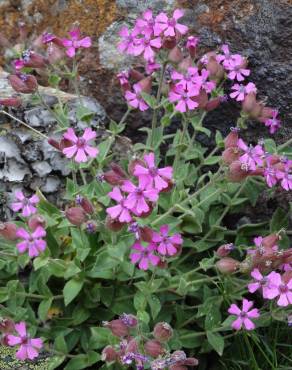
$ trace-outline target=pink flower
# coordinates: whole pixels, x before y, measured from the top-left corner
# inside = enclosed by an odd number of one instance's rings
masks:
[[[153,35],[154,29],[153,29],[155,22],[154,17],[153,19],[153,14],[152,10],[148,9],[142,14],[142,18],[138,18],[135,25],[135,30],[137,27],[139,31],[143,34],[149,37]]]
[[[161,67],[161,65],[154,60],[156,59],[152,59],[148,61],[147,62],[145,68],[147,74],[151,74],[157,70],[159,70]]]
[[[7,341],[9,346],[13,346],[21,345],[16,353],[16,358],[22,361],[28,359],[32,360],[37,357],[38,357],[39,351],[43,346],[43,342],[41,338],[30,338],[26,330],[26,326],[25,322],[20,322],[14,326],[19,336],[11,335],[11,334],[7,336]]]
[[[119,32],[119,36],[123,39],[119,42],[117,46],[118,50],[122,53],[125,53],[131,55],[135,55],[137,46],[139,46],[139,39],[137,39],[137,34],[138,36],[139,31],[134,29],[131,33],[127,26],[123,26]]]
[[[199,42],[199,38],[194,36],[189,36],[187,39],[186,48],[189,49],[195,49],[197,46]]]
[[[160,260],[159,256],[158,256],[153,253],[157,250],[155,245],[151,243],[144,247],[141,243],[137,242],[131,247],[133,251],[130,255],[131,263],[135,264],[139,262],[138,267],[143,270],[148,270],[150,264],[154,266],[157,266],[160,261]]]
[[[192,88],[197,90],[198,91],[197,95],[199,94],[199,90],[202,82],[202,77],[201,79],[199,75],[198,68],[196,67],[189,67],[185,75],[174,70],[171,74],[171,77],[173,81],[175,81],[185,89],[187,89],[191,90]],[[200,86],[195,86],[198,85]]]
[[[168,235],[169,233],[169,227],[168,225],[164,225],[160,227],[160,232],[153,232],[153,235],[152,240],[157,246],[157,251],[162,255],[167,255],[172,256],[176,254],[180,245],[182,245],[183,241],[183,240],[180,234]]]
[[[292,168],[291,163],[292,165],[292,161],[288,161],[285,165],[284,171],[277,170],[276,172],[276,176],[278,180],[280,180],[281,185],[283,189],[287,191],[292,190],[292,171],[291,173]]]
[[[220,63],[222,63],[225,68],[229,68],[232,62],[233,63],[238,64],[242,63],[242,59],[241,55],[237,54],[231,54],[228,45],[225,44],[221,46],[221,50],[222,50],[224,54],[220,54],[216,56],[216,60]]]
[[[281,127],[281,122],[277,117],[279,112],[276,109],[272,111],[272,117],[265,120],[264,122],[266,127],[269,127],[269,131],[272,135],[273,134]]]
[[[72,145],[68,147],[66,147],[61,151],[65,154],[67,158],[71,158],[75,156],[74,160],[78,163],[85,162],[88,160],[87,156],[94,158],[98,155],[98,149],[91,146],[88,143],[96,137],[96,133],[90,128],[86,128],[82,136],[81,137],[77,137],[73,128],[69,128],[63,136],[66,140],[70,141]]]
[[[117,74],[117,78],[118,78],[121,85],[122,86],[129,86],[129,80],[130,76],[129,71],[121,71],[121,72]]]
[[[208,80],[209,76],[209,71],[205,69],[202,69],[201,72],[201,86],[207,93],[211,93],[216,87],[216,83],[217,82]]]
[[[248,284],[248,289],[250,293],[254,293],[257,290],[261,289],[263,294],[263,298],[267,298],[267,290],[269,286],[269,279],[263,276],[257,268],[256,268],[251,272],[251,276],[252,276],[254,280],[253,282]]]
[[[247,146],[242,139],[239,139],[237,145],[244,153],[244,154],[239,157],[239,161],[246,166],[247,169],[252,171],[256,170],[257,166],[262,166],[263,162],[262,158],[265,154],[263,149],[261,145],[256,145],[255,147],[251,146]]]
[[[188,110],[193,110],[198,107],[198,103],[196,101],[192,100],[192,98],[198,95],[199,91],[195,89],[188,90],[190,89],[186,88],[183,88],[183,86],[179,84],[175,85],[173,89],[169,92],[169,98],[170,102],[177,102],[177,103],[175,107],[176,110],[181,112],[182,113],[186,112]]]
[[[46,241],[42,239],[42,238],[46,236],[46,232],[44,228],[40,226],[39,226],[31,233],[30,233],[23,228],[19,228],[16,233],[16,237],[23,239],[23,241],[18,243],[16,246],[18,250],[21,254],[27,251],[28,250],[29,257],[35,257],[37,256],[46,249]]]
[[[22,216],[24,217],[28,217],[37,212],[37,210],[35,206],[39,203],[39,197],[36,195],[31,196],[33,197],[27,198],[25,197],[22,191],[16,191],[15,196],[15,198],[19,201],[12,203],[11,207],[14,212],[18,212],[18,211],[22,210]]]
[[[232,60],[231,59],[226,68],[227,68],[229,72],[228,74],[228,78],[232,80],[236,80],[235,79],[240,82],[244,80],[246,76],[249,76],[250,74],[250,70],[245,68],[243,68],[244,60],[241,58],[240,62],[239,62]]]
[[[264,175],[266,182],[269,187],[272,187],[276,185],[278,181],[276,174],[277,173],[275,168],[270,164],[270,160],[268,156],[266,159],[266,166],[264,170]]]
[[[146,167],[139,164],[136,165],[134,169],[134,176],[139,177],[139,182],[142,186],[146,188],[148,187],[157,189],[159,191],[168,187],[170,181],[172,177],[173,170],[170,166],[158,169],[155,164],[155,158],[154,153],[149,153],[144,156],[144,160],[146,163]]]
[[[129,90],[128,89],[125,93],[125,97],[129,105],[134,108],[138,108],[140,111],[144,111],[148,109],[149,107],[145,101],[141,96],[141,93],[142,89],[138,82],[137,84],[133,85],[134,92],[132,92]]]
[[[146,61],[150,61],[154,59],[155,55],[155,49],[160,49],[162,46],[161,38],[160,37],[152,38],[145,36],[144,38],[140,38],[139,41],[139,45],[135,50],[134,55],[137,56],[141,54],[143,54],[143,56]]]
[[[165,37],[172,37],[176,36],[177,33],[181,35],[183,35],[187,33],[188,29],[188,27],[177,22],[184,14],[184,10],[176,9],[173,14],[173,18],[168,18],[166,14],[162,12],[156,16],[155,20],[154,31],[154,35],[157,36],[161,34],[162,32]]]
[[[66,54],[71,58],[75,57],[76,51],[77,49],[82,48],[87,48],[91,47],[92,43],[90,37],[86,37],[81,39],[80,36],[81,36],[79,28],[74,28],[69,32],[70,38],[71,39],[63,39],[63,45],[67,50],[66,49]]]
[[[145,186],[145,183],[139,182],[139,186],[134,185],[131,181],[125,180],[121,188],[125,192],[129,194],[125,200],[124,205],[133,212],[138,215],[149,212],[150,208],[147,202],[156,202],[158,199],[158,192],[156,189],[152,189]]]
[[[251,83],[248,83],[246,86],[242,84],[236,84],[231,87],[231,89],[235,91],[230,94],[230,97],[237,100],[238,101],[242,101],[244,100],[246,95],[253,92],[254,93],[258,92],[257,91],[255,84]]]
[[[240,330],[243,326],[246,330],[252,330],[255,328],[255,324],[249,319],[253,318],[257,318],[260,316],[259,311],[259,310],[255,308],[251,310],[249,310],[253,307],[253,302],[246,299],[243,299],[242,306],[242,310],[235,304],[233,304],[229,307],[228,312],[232,315],[236,315],[237,319],[232,323],[232,328],[236,330]]]
[[[125,206],[125,198],[118,187],[114,187],[113,189],[108,195],[111,199],[115,200],[118,204],[115,206],[107,208],[106,211],[113,220],[117,219],[122,223],[126,222],[127,223],[132,221],[132,218],[130,214],[129,208]]]
[[[292,279],[290,279],[288,283],[285,283],[282,279],[280,274],[274,271],[272,271],[267,277],[269,280],[269,287],[267,290],[266,297],[269,299],[273,299],[277,297],[279,297],[277,301],[278,306],[283,306],[283,307],[287,306],[292,303]]]

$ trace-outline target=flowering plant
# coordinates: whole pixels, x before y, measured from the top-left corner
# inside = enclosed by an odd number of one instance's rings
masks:
[[[279,146],[270,138],[248,144],[244,134],[250,120],[257,121],[265,133],[273,134],[281,127],[277,109],[270,108],[257,99],[257,91],[246,57],[230,51],[228,44],[207,53],[200,53],[198,37],[188,35],[188,27],[182,22],[183,10],[177,9],[169,16],[163,12],[156,15],[149,9],[136,21],[132,29],[123,26],[119,33],[121,40],[117,46],[120,52],[139,58],[145,66],[142,72],[132,69],[120,72],[118,76],[128,109],[119,123],[111,121],[104,137],[98,144],[96,130],[91,121],[92,113],[85,108],[79,90],[78,57],[83,48],[89,48],[93,42],[75,27],[69,33],[68,39],[45,33],[40,40],[48,48],[45,55],[32,50],[24,51],[15,62],[9,80],[16,93],[31,94],[57,119],[56,136],[50,137],[31,128],[66,158],[73,177],[67,178],[63,209],[49,203],[38,189],[33,195],[18,190],[11,206],[18,220],[2,223],[0,228],[1,242],[0,256],[2,277],[0,312],[8,324],[1,327],[3,344],[17,348],[16,357],[21,360],[36,358],[41,351],[51,353],[50,370],[62,365],[67,370],[89,368],[92,364],[104,370],[110,364],[122,368],[182,370],[201,364],[210,369],[212,360],[205,355],[213,350],[222,357],[223,369],[236,350],[243,361],[247,361],[235,346],[242,338],[250,354],[253,367],[259,368],[251,346],[260,347],[261,336],[255,335],[276,324],[278,336],[285,332],[292,298],[292,251],[290,247],[287,211],[279,207],[268,221],[235,222],[241,214],[258,206],[263,192],[271,199],[278,193],[286,195],[292,188],[292,158],[289,150],[290,140]],[[39,69],[53,87],[58,88],[62,77],[71,80],[79,100],[78,117],[86,127],[80,133],[76,127],[70,127],[65,105],[60,101],[53,109],[47,105],[39,89],[37,74]],[[117,159],[114,146],[130,119],[133,110],[152,111],[152,125],[143,129],[147,134],[146,143],[135,143],[124,157]],[[240,108],[239,118],[225,138],[219,130],[212,132],[206,126],[206,115],[231,99]],[[269,366],[277,367],[278,359],[262,349],[259,356]],[[22,95],[0,101],[3,106],[11,109],[21,103]],[[202,135],[209,137],[214,148],[210,150],[199,142]],[[3,108],[1,112],[29,128],[26,124]]]

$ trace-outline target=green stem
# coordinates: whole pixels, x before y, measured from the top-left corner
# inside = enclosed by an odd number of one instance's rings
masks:
[[[0,114],[1,113],[11,118],[19,123],[32,131],[38,135],[42,137],[47,140],[49,139],[46,135],[40,132],[29,125],[16,117],[7,112],[3,110],[0,110]]]
[[[271,367],[271,370],[275,370],[275,366],[274,365],[270,360],[262,349],[260,345],[258,344],[256,340],[253,339],[253,337],[251,337],[253,341],[253,342],[257,347],[261,353],[264,357]]]
[[[189,149],[191,149],[193,147],[197,133],[196,129],[194,127],[194,133],[192,137],[190,142],[188,150]],[[205,110],[202,114],[198,123],[198,126],[202,125],[204,119],[207,113]]]
[[[155,132],[157,124],[158,111],[158,107],[155,107],[155,108],[153,112],[152,122],[150,138],[150,147],[153,148],[154,142]],[[163,81],[164,80],[164,76],[167,64],[167,62],[165,62],[162,67],[158,87],[156,99],[156,104],[159,105],[161,97]]]
[[[119,124],[120,125],[124,123],[132,109],[131,107],[128,107],[127,111],[125,112],[120,121]]]
[[[83,170],[83,169],[80,168],[80,174],[84,185],[87,185],[86,175],[85,174]]]
[[[64,128],[64,124],[63,123],[60,119],[59,117],[51,107],[47,104],[42,96],[39,91],[38,89],[36,92],[36,94],[39,98],[44,107],[49,111],[56,120],[60,127],[63,128]]]
[[[175,172],[179,163],[181,154],[182,152],[182,147],[187,131],[188,124],[186,116],[183,113],[182,118],[183,129],[181,134],[179,143],[176,151],[175,156],[173,167],[174,172]]]
[[[254,353],[250,344],[247,334],[244,332],[243,331],[243,336],[249,352],[250,354],[254,369],[255,370],[260,370],[260,369],[255,358]]]

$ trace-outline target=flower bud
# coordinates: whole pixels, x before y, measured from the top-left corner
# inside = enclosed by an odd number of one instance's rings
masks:
[[[236,147],[230,147],[226,149],[225,149],[222,154],[222,159],[225,164],[230,164],[238,160],[240,156],[239,149]]]
[[[22,102],[22,100],[18,97],[12,97],[8,98],[0,99],[0,106],[11,107],[17,107],[21,106]]]
[[[251,93],[247,94],[242,104],[242,108],[243,112],[247,113],[250,118],[254,119],[258,119],[261,115],[264,107],[263,103],[257,101],[256,98],[256,94],[254,93]]]
[[[250,173],[244,169],[243,170],[242,163],[239,161],[235,161],[231,163],[229,167],[228,179],[232,182],[240,182],[244,180]]]
[[[105,227],[112,231],[118,232],[119,231],[123,228],[124,224],[119,222],[119,221],[111,219],[109,216],[107,216],[105,222]]]
[[[176,46],[169,52],[168,56],[168,60],[173,63],[180,63],[183,59],[183,55],[181,49]]]
[[[273,115],[274,109],[270,107],[263,107],[261,113],[260,117],[257,119],[261,122],[265,122],[268,119],[273,117]]]
[[[118,320],[113,320],[109,322],[104,322],[104,324],[103,325],[111,330],[112,334],[118,337],[124,337],[128,335],[129,335],[129,328],[125,325],[121,319],[116,319]]]
[[[217,249],[216,253],[218,257],[225,257],[229,255],[232,250],[234,250],[234,246],[231,242],[230,244],[226,244],[222,245]]]
[[[145,78],[144,78],[138,82],[139,86],[141,87],[141,91],[146,93],[149,94],[150,94],[152,86],[152,78],[153,77],[149,76]]]
[[[194,59],[196,56],[196,51],[199,40],[199,38],[198,37],[190,36],[187,39],[186,48],[188,49],[190,56]]]
[[[48,141],[48,143],[56,149],[60,151],[61,151],[60,144],[59,142],[52,138],[49,138]]]
[[[271,234],[263,238],[262,243],[263,246],[269,248],[271,248],[275,246],[279,240],[280,240],[281,236],[275,233],[273,234]]]
[[[208,102],[208,96],[205,90],[201,89],[199,95],[194,98],[193,100],[197,102],[198,104],[198,108],[202,109],[206,109],[205,108]]]
[[[286,271],[282,276],[282,281],[286,284],[288,284],[292,278],[292,271]]]
[[[22,57],[24,58],[22,59],[24,62],[24,67],[35,68],[44,68],[48,63],[47,59],[42,56],[43,55],[38,54],[33,51],[29,50],[25,51],[24,50]]]
[[[93,204],[86,198],[84,197],[83,196],[80,202],[80,205],[86,213],[91,215],[95,212]]]
[[[114,347],[111,346],[109,345],[102,350],[101,359],[102,361],[107,362],[115,362],[118,358],[118,354],[114,348]]]
[[[139,81],[143,79],[144,77],[144,75],[140,72],[139,71],[134,69],[130,69],[129,74],[130,74],[130,78],[131,78],[136,81]]]
[[[173,334],[173,330],[171,326],[168,323],[164,322],[160,322],[156,324],[154,328],[153,333],[154,338],[161,342],[166,342],[171,338]]]
[[[52,43],[51,43],[48,48],[47,53],[48,62],[51,64],[53,64],[57,63],[63,59],[64,59],[65,55],[65,54],[61,48],[56,45]]]
[[[163,39],[163,43],[162,47],[165,49],[172,49],[176,46],[177,42],[175,37],[166,37]]]
[[[171,370],[188,370],[188,367],[183,365],[177,364],[173,364],[175,365],[172,365],[168,368]]]
[[[189,69],[188,68],[193,66],[193,61],[191,57],[189,56],[185,58],[180,62],[180,63],[178,67],[179,70],[183,72],[185,72]]]
[[[51,33],[46,32],[44,33],[43,33],[41,37],[42,37],[42,43],[44,44],[48,44],[53,43],[58,46],[63,47],[64,47],[62,39],[58,37]]]
[[[136,327],[138,323],[138,319],[133,315],[131,314],[127,314],[125,313],[121,315],[120,318],[124,324],[128,327],[132,327],[130,328]]]
[[[210,56],[209,59],[208,64],[207,62],[206,68],[209,72],[209,78],[212,80],[220,81],[224,77],[224,73],[225,75],[224,69],[221,64],[217,62],[216,58],[214,56]]]
[[[133,353],[137,353],[138,351],[139,346],[138,345],[138,341],[137,343],[136,339],[130,339],[127,344],[125,352],[128,353],[132,352]]]
[[[199,362],[197,358],[189,357],[191,358],[187,358],[184,362],[185,365],[190,366],[196,366],[200,363]]]
[[[232,147],[237,147],[238,139],[239,139],[238,134],[239,129],[235,128],[233,128],[229,134],[228,134],[224,140],[224,143],[225,149]]]
[[[160,259],[160,260],[157,266],[159,269],[167,269],[168,267],[168,262],[165,260]]]
[[[36,215],[31,216],[28,221],[28,225],[29,227],[32,231],[36,230],[37,227],[42,226],[40,227],[45,228],[46,224],[46,221],[44,217],[40,215],[36,214]]]
[[[220,260],[216,262],[216,266],[219,271],[224,274],[229,274],[234,272],[238,269],[239,265],[239,261],[229,257],[225,257]]]
[[[0,332],[5,333],[10,333],[14,331],[14,322],[10,319],[4,318],[0,318]]]
[[[91,220],[90,220],[86,222],[85,227],[86,231],[90,234],[94,234],[97,230],[98,229],[98,225],[95,221]]]
[[[141,239],[146,242],[150,242],[152,241],[153,231],[150,227],[146,226],[142,227],[141,226],[139,230],[141,238]]]
[[[154,340],[149,340],[145,343],[144,347],[146,354],[150,355],[151,357],[155,358],[161,355],[165,352],[165,350],[162,345],[158,340],[156,340],[152,339]]]
[[[11,85],[14,90],[20,93],[28,94],[32,93],[36,91],[38,87],[38,84],[36,79],[33,75],[15,74],[14,75],[10,75],[9,74],[8,79]]]
[[[127,175],[125,172],[119,165],[112,163],[111,166],[112,169],[108,171],[103,174],[104,178],[105,181],[107,182],[111,185],[121,185],[127,177]]]
[[[84,210],[80,207],[70,207],[72,208],[68,208],[65,212],[66,217],[70,222],[71,223],[76,226],[81,226],[86,220],[86,215]]]
[[[208,112],[214,110],[219,106],[221,102],[221,98],[219,97],[215,97],[217,98],[214,98],[208,101],[208,102],[205,107],[205,110]]]
[[[17,230],[17,226],[13,223],[7,222],[5,223],[0,223],[0,235],[5,239],[11,241],[17,240],[18,239],[16,235]]]

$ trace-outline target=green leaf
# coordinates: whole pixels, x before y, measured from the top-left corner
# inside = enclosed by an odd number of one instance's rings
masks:
[[[147,303],[145,295],[141,292],[139,291],[135,294],[134,299],[134,306],[137,311],[144,311],[146,307]]]
[[[53,299],[51,298],[50,298],[43,300],[39,305],[38,310],[38,314],[39,318],[43,321],[46,321],[47,317],[48,310],[49,310],[53,301]]]
[[[207,331],[207,338],[209,343],[220,356],[222,356],[224,348],[224,339],[219,333],[215,333],[210,331]]]
[[[288,218],[288,212],[281,208],[277,208],[272,217],[270,224],[270,232],[276,232],[280,231],[280,229],[289,227],[288,226],[289,221]]]
[[[157,102],[155,97],[144,92],[141,92],[141,95],[142,97],[149,106],[153,109],[155,109]]]
[[[97,157],[98,162],[101,164],[104,162],[108,154],[112,144],[114,140],[113,137],[109,137],[109,138],[101,142],[98,146],[99,151],[99,155]]]
[[[64,353],[65,355],[68,351],[67,345],[65,340],[64,335],[59,335],[55,340],[54,344],[55,350]]]
[[[55,88],[58,86],[61,80],[62,79],[58,76],[59,75],[53,74],[49,76],[48,81],[51,86]]]
[[[109,340],[112,336],[109,330],[110,329],[99,327],[91,327],[90,329],[91,335],[89,341],[89,348],[92,349],[99,349],[105,347],[108,343],[109,345],[110,340]]]
[[[94,114],[91,110],[84,106],[83,105],[79,105],[77,108],[76,113],[76,118],[80,121],[88,122],[93,118]]]
[[[83,286],[84,282],[83,280],[71,279],[65,285],[63,291],[64,297],[64,301],[66,306],[71,303],[74,298],[78,295],[81,290]]]
[[[161,304],[159,298],[155,295],[150,295],[147,297],[147,301],[150,307],[151,311],[152,318],[155,320],[159,313],[161,309]]]
[[[93,365],[100,360],[100,355],[95,352],[91,351],[87,354],[82,354],[78,355],[70,360],[64,369],[65,370],[77,370],[84,369],[88,368]]]
[[[221,160],[221,156],[212,156],[210,157],[206,159],[205,159],[203,164],[206,165],[213,165],[217,163]]]

